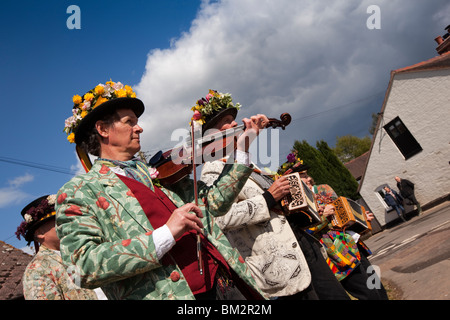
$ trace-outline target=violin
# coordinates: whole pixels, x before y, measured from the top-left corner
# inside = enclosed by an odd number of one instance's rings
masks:
[[[165,152],[160,151],[153,156],[149,161],[149,165],[157,169],[159,173],[158,179],[162,186],[169,186],[179,181],[183,178],[192,173],[194,167],[211,160],[200,155],[207,155],[213,158],[218,154],[223,155],[229,154],[231,150],[234,150],[234,145],[238,135],[244,131],[246,125],[241,125],[233,128],[207,135],[199,139],[194,139],[194,144],[191,138],[187,139],[185,145]],[[290,113],[282,113],[280,119],[272,118],[268,118],[268,122],[264,128],[280,128],[284,130],[286,126],[290,124],[291,118]],[[197,152],[200,156],[194,158],[192,150],[200,150]],[[189,145],[192,145],[191,150],[189,150]]]

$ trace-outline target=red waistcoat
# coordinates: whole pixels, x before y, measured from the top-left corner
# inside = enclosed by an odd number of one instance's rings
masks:
[[[201,276],[198,268],[196,231],[190,231],[183,234],[176,242],[174,246],[169,252],[165,254],[161,261],[163,265],[177,264],[185,277],[193,294],[205,292],[213,288],[214,280],[218,267],[220,263],[229,273],[230,269],[223,257],[213,245],[201,234],[203,265],[203,274]],[[133,179],[119,175],[118,176],[131,190],[140,204],[154,229],[156,229],[164,225],[177,207],[159,188],[155,186],[155,192],[143,184]]]

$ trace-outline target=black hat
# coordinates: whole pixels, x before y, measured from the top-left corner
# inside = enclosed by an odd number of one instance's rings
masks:
[[[19,240],[21,235],[29,244],[34,238],[34,233],[38,227],[39,227],[45,222],[52,218],[54,218],[56,213],[55,210],[56,195],[45,195],[34,200],[22,209],[21,214],[24,220],[19,226],[15,234]]]
[[[202,131],[204,132],[214,127],[218,123],[220,119],[228,115],[232,115],[234,119],[235,119],[237,115],[238,109],[234,107],[230,107],[228,108],[222,108],[205,117],[205,122],[202,127]]]
[[[132,109],[138,118],[143,114],[145,108],[143,102],[137,98],[131,87],[118,82],[109,81],[104,84],[100,84],[82,96],[76,95],[73,98],[74,105],[72,111],[72,116],[66,119],[64,131],[68,134],[68,138],[69,142],[79,144],[85,140],[96,121],[106,115],[111,114],[118,109]]]
[[[291,166],[292,172],[303,172],[307,171],[310,167],[308,165],[304,164],[298,164],[297,166],[297,164],[292,167]]]
[[[239,103],[233,104],[231,96],[229,93],[221,93],[217,91],[213,90],[209,90],[208,95],[204,98],[199,99],[194,107],[190,109],[195,112],[192,118],[193,121],[197,121],[202,124],[202,131],[204,132],[209,129],[213,128],[221,118],[227,115],[232,115],[235,119],[238,111],[241,106]]]
[[[144,110],[144,105],[142,101],[136,98],[131,98],[125,97],[123,98],[118,98],[109,100],[105,102],[98,106],[86,115],[81,121],[78,126],[74,131],[75,135],[75,141],[77,145],[86,139],[90,132],[91,128],[95,125],[96,121],[100,120],[103,116],[111,114],[115,111],[123,108],[128,109],[132,109],[138,118],[143,114]]]

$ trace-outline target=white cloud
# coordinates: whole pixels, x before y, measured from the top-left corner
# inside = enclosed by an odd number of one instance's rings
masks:
[[[0,208],[4,208],[10,205],[17,204],[30,196],[27,193],[21,190],[20,191],[20,187],[27,183],[31,182],[35,179],[33,175],[27,173],[22,176],[20,176],[8,181],[9,186],[4,188],[0,188]]]
[[[12,180],[9,180],[9,185],[14,188],[18,188],[24,184],[30,182],[34,180],[34,176],[30,174],[26,173],[25,175],[17,177]]]
[[[17,204],[28,197],[28,194],[20,190],[19,190],[12,188],[0,188],[0,208],[3,208],[8,206],[12,204]]]
[[[441,10],[449,8],[445,0],[429,2],[417,0],[381,1],[337,0],[333,1],[287,0],[274,1],[250,0],[229,0],[211,3],[205,0],[189,31],[173,41],[170,49],[151,51],[148,56],[145,73],[135,89],[146,106],[146,111],[139,122],[144,129],[142,138],[144,151],[154,152],[174,146],[178,141],[170,142],[170,135],[174,129],[187,127],[191,114],[190,108],[198,98],[205,96],[210,88],[231,93],[235,102],[240,102],[244,106],[238,118],[264,112],[270,117],[277,117],[283,112],[289,112],[295,121],[280,136],[285,149],[290,148],[295,140],[333,140],[337,135],[352,134],[357,135],[366,134],[371,121],[371,113],[379,111],[391,70],[422,61],[436,55],[434,39],[444,28]],[[366,27],[367,7],[374,4],[381,8],[382,30],[370,30]],[[301,120],[307,116],[323,112],[322,116]],[[373,102],[375,93],[379,93],[377,101]]]

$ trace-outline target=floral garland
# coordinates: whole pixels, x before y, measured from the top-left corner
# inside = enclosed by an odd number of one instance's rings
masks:
[[[35,223],[41,220],[45,217],[47,213],[54,211],[54,206],[56,202],[56,195],[50,195],[41,201],[38,206],[29,208],[24,215],[24,220],[19,226],[15,234],[19,240],[21,235],[24,239],[30,225]]]
[[[202,126],[206,121],[206,116],[211,114],[215,111],[218,111],[222,109],[233,107],[239,110],[241,106],[240,103],[233,104],[231,94],[227,93],[221,93],[217,91],[210,89],[208,94],[203,98],[199,99],[196,103],[191,109],[194,113],[191,120],[195,121]]]
[[[286,173],[286,171],[290,169],[295,166],[298,166],[303,164],[303,159],[302,161],[298,155],[298,153],[295,149],[294,151],[288,154],[287,157],[287,162],[283,163],[280,167],[277,172],[277,175],[280,176]]]
[[[73,99],[74,106],[72,110],[72,116],[65,120],[65,127],[63,131],[68,135],[67,140],[71,143],[75,143],[75,136],[74,132],[81,121],[88,113],[103,103],[112,99],[125,97],[136,98],[136,95],[130,86],[117,82],[109,81],[104,84],[100,84],[88,92],[82,97],[79,95],[74,95],[72,101]]]

